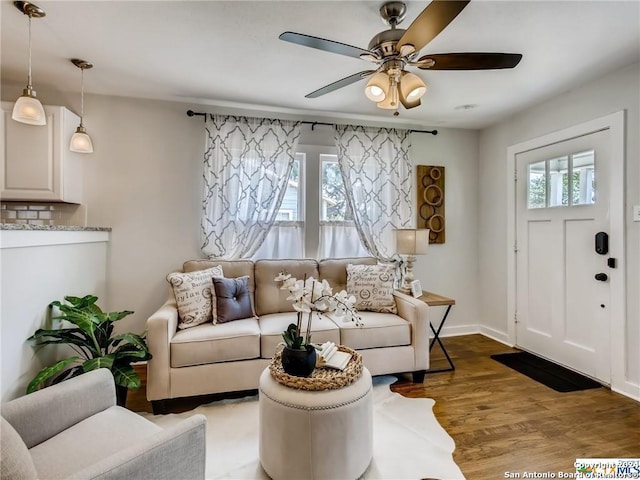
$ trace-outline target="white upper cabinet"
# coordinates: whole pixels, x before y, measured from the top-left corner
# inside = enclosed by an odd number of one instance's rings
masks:
[[[47,117],[45,126],[34,126],[17,122],[11,119],[13,102],[2,102],[2,114],[0,120],[0,126],[2,133],[2,146],[0,150],[0,198],[4,201],[28,201],[82,203],[83,155],[69,151],[69,141],[80,121],[79,117],[64,107],[58,106],[43,106]]]

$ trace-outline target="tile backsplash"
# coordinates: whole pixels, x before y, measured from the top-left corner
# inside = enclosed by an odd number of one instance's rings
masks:
[[[1,223],[45,225],[86,226],[87,220],[87,210],[86,205],[59,203],[19,202],[0,202]]]

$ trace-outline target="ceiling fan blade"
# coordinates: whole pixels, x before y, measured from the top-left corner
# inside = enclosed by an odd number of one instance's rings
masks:
[[[432,60],[436,63],[431,66],[417,67],[427,70],[477,70],[500,69],[508,69],[516,67],[522,58],[522,54],[506,53],[492,53],[470,52],[468,53],[455,53],[426,55],[420,58],[417,63],[427,60]]]
[[[373,52],[361,48],[338,42],[321,38],[294,32],[284,32],[279,37],[279,39],[293,43],[329,52],[348,56],[358,58],[363,54],[376,56]]]
[[[458,14],[466,7],[470,0],[433,0],[421,13],[413,22],[402,36],[397,45],[398,49],[406,44],[410,44],[414,46],[416,51],[420,50],[428,43],[432,40],[453,21]]]
[[[367,70],[349,76],[341,79],[325,86],[304,96],[307,98],[316,98],[323,95],[330,93],[336,90],[344,87],[354,83],[371,75],[378,70]]]

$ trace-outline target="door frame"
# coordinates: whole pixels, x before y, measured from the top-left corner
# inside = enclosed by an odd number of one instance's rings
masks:
[[[515,346],[516,340],[517,286],[516,281],[516,226],[516,155],[531,150],[603,130],[609,129],[611,142],[610,151],[611,158],[609,187],[610,256],[617,259],[617,268],[608,270],[611,291],[610,306],[610,380],[612,390],[624,392],[626,380],[626,277],[625,270],[626,264],[624,210],[625,188],[624,176],[625,130],[625,111],[619,111],[608,115],[507,147],[506,159],[507,185],[507,319],[507,335],[511,344]]]

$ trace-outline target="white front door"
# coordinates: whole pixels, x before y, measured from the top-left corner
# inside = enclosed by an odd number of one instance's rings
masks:
[[[596,253],[595,235],[599,232],[610,233],[609,216],[609,195],[610,131],[607,129],[516,154],[516,319],[516,343],[520,347],[610,384],[610,293],[608,255]]]

